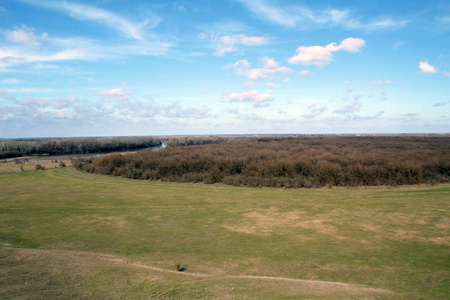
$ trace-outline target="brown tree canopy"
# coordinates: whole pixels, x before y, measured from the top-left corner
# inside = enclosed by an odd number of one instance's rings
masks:
[[[285,138],[278,137],[228,138],[204,145],[192,145],[193,143],[184,143],[191,146],[171,146],[159,151],[142,151],[134,154],[110,155],[96,158],[75,160],[74,165],[79,169],[90,172],[131,178],[183,182],[223,183],[233,185],[281,187],[363,186],[395,185],[448,182],[450,173],[450,136],[298,136]]]

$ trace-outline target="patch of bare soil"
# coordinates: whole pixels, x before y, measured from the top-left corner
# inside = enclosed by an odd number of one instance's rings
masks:
[[[300,210],[285,212],[281,212],[274,208],[269,209],[253,211],[245,214],[244,213],[242,221],[234,224],[225,225],[224,227],[235,232],[237,232],[262,236],[271,234],[275,229],[282,228],[285,230],[310,229],[322,234],[331,234],[335,235],[338,231],[336,227],[328,223],[326,218],[320,218],[310,219],[304,216],[304,212]]]

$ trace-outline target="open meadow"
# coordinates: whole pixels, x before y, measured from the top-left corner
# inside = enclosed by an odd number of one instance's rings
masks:
[[[17,165],[0,164],[0,298],[5,299],[38,299],[71,298],[108,299],[118,298],[189,299],[203,298],[234,299],[445,299],[450,298],[450,184],[389,187],[293,189],[236,187],[220,184],[213,185],[136,180],[85,173],[70,167],[19,170]]]

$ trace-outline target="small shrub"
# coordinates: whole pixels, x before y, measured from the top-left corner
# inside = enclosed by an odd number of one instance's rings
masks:
[[[35,165],[35,170],[45,170],[45,167],[40,164],[36,164],[38,165]]]
[[[66,164],[61,160],[59,164],[60,167],[66,167]]]
[[[183,267],[181,263],[177,263],[175,266],[175,268],[178,272],[182,272],[185,271],[185,267]]]

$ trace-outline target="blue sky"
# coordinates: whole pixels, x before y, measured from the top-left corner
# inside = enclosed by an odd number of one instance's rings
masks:
[[[152,135],[215,134],[352,133],[449,133],[450,126],[450,1],[369,0],[365,1],[224,0],[158,1],[93,0],[87,1],[19,0],[0,0],[0,138],[32,137]]]

